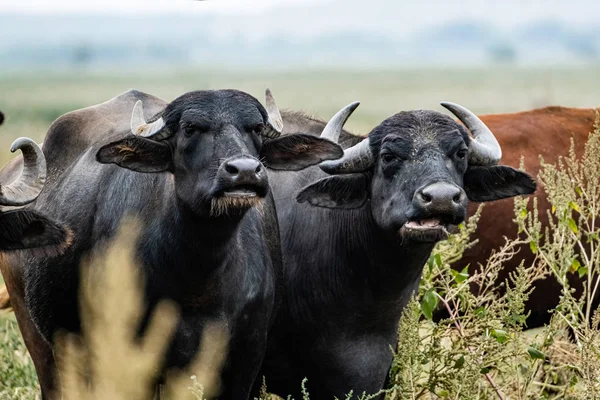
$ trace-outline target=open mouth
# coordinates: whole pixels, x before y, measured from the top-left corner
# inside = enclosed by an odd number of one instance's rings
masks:
[[[409,229],[418,230],[422,231],[442,229],[446,229],[447,224],[442,223],[442,218],[438,217],[429,217],[431,218],[426,218],[418,220],[409,221],[403,226]]]
[[[430,216],[428,217],[409,221],[404,224],[400,230],[400,234],[405,237],[408,237],[419,241],[430,242],[434,242],[446,239],[450,234],[453,227],[454,227],[448,219],[441,216]]]
[[[264,188],[258,186],[248,185],[240,185],[233,187],[227,189],[222,192],[222,196],[227,198],[238,199],[251,199],[257,197],[265,197],[265,192]]]
[[[255,190],[244,188],[236,188],[236,189],[224,192],[222,196],[233,198],[250,198],[257,197],[257,193]]]

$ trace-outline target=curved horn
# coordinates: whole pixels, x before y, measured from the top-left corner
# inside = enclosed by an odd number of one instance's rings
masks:
[[[19,148],[23,154],[23,169],[19,177],[11,184],[4,186],[0,186],[0,205],[11,206],[21,206],[32,202],[39,196],[44,186],[46,179],[46,162],[44,154],[38,145],[32,140],[28,138],[22,137],[15,140],[11,146],[11,152],[15,152]]]
[[[276,104],[270,89],[266,89],[265,95],[266,99],[265,107],[267,111],[268,115],[268,125],[263,132],[262,135],[268,138],[276,138],[280,136],[283,131],[283,121],[279,110]]]
[[[319,137],[327,139],[335,143],[338,143],[340,135],[346,122],[355,109],[359,106],[360,102],[353,102],[336,113],[329,121]]]
[[[366,138],[357,144],[345,150],[342,158],[335,160],[326,161],[319,164],[322,170],[330,174],[345,174],[365,171],[372,167],[374,163],[374,158],[371,152],[370,147],[369,138]]]
[[[162,117],[151,123],[147,123],[144,117],[143,105],[141,100],[138,100],[135,105],[132,113],[131,124],[131,132],[135,135],[149,138],[155,140],[162,140],[167,138],[171,135],[168,129],[164,129],[166,125]]]
[[[489,128],[472,112],[463,106],[449,102],[442,102],[440,104],[451,112],[465,125],[472,135],[471,143],[469,145],[469,164],[483,166],[498,164],[502,156],[501,148],[496,138]]]

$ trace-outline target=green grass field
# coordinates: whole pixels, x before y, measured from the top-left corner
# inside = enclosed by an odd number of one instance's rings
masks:
[[[600,66],[568,69],[522,69],[510,67],[483,69],[440,69],[363,71],[309,70],[277,73],[255,72],[248,73],[207,70],[135,73],[131,72],[115,75],[76,71],[57,73],[0,74],[0,110],[6,114],[6,121],[0,129],[0,162],[5,163],[12,157],[9,151],[10,143],[19,136],[28,136],[41,142],[51,122],[63,113],[105,101],[131,88],[151,93],[166,100],[171,100],[187,91],[199,89],[235,88],[254,94],[262,102],[265,88],[271,87],[280,108],[302,110],[325,119],[350,102],[359,100],[362,104],[346,126],[352,131],[365,134],[385,118],[401,110],[420,108],[442,110],[438,103],[444,99],[460,103],[479,113],[494,113],[518,111],[549,105],[559,105],[577,107],[600,107]],[[34,398],[35,373],[22,343],[13,315],[0,315],[0,399]]]
[[[7,120],[0,132],[0,148],[6,148],[17,136],[27,136],[41,140],[52,121],[63,113],[105,101],[131,88],[149,92],[168,101],[187,91],[201,89],[235,88],[247,91],[262,100],[266,86],[272,89],[280,108],[300,109],[327,119],[343,106],[358,99],[362,104],[349,122],[348,127],[355,132],[366,133],[385,118],[401,110],[421,108],[442,110],[438,102],[445,100],[461,103],[478,113],[495,113],[517,111],[553,104],[577,107],[594,107],[600,105],[600,66],[567,69],[523,69],[510,67],[482,69],[443,69],[362,71],[310,70],[271,73],[261,72],[220,72],[213,70],[204,70],[137,73],[130,72],[115,75],[76,71],[61,73],[0,74],[0,110],[6,114]]]

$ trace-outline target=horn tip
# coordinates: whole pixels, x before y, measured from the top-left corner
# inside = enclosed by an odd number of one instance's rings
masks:
[[[10,148],[10,151],[14,153],[14,152],[23,147],[23,146],[28,144],[31,145],[33,141],[31,139],[24,137],[18,137],[12,144]]]
[[[333,174],[335,171],[335,166],[338,164],[333,161],[329,160],[328,161],[324,161],[318,164],[321,170],[329,174]]]
[[[131,132],[134,134],[140,134],[140,130],[145,122],[143,108],[143,104],[141,100],[137,100],[133,108],[130,126]]]
[[[137,100],[134,106],[133,111],[133,115],[139,114],[143,116],[143,104],[141,100]]]
[[[265,96],[268,103],[270,103],[274,104],[275,102],[272,91],[268,88],[265,91]]]

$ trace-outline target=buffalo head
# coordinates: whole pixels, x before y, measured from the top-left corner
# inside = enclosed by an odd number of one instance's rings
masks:
[[[329,208],[357,208],[368,204],[374,221],[382,230],[394,239],[433,242],[446,238],[450,230],[465,219],[467,199],[477,202],[490,201],[534,192],[536,187],[534,180],[528,175],[511,167],[496,165],[501,157],[501,149],[493,134],[478,117],[464,107],[451,103],[441,103],[463,122],[464,126],[447,116],[435,111],[419,110],[399,113],[385,120],[370,133],[368,137],[354,146],[347,149],[341,159],[322,163],[321,168],[334,176],[322,179],[302,190],[297,197],[298,201]]]
[[[343,155],[342,149],[336,144],[328,140],[308,135],[292,135],[280,136],[284,124],[271,94],[267,89],[266,109],[258,100],[246,93],[235,90],[192,91],[176,99],[167,106],[162,116],[149,123],[144,121],[140,103],[136,104],[132,118],[132,136],[104,146],[97,152],[97,160],[103,163],[114,163],[122,167],[141,172],[170,172],[174,177],[175,191],[179,202],[198,215],[219,215],[238,211],[242,212],[259,203],[267,195],[269,188],[265,166],[274,169],[298,170],[323,161],[338,158]]]
[[[18,209],[0,212],[0,250],[12,250],[30,248],[43,248],[49,255],[62,250],[69,243],[70,231],[35,211]],[[4,206],[21,206],[33,202],[39,195],[43,189],[46,177],[46,164],[43,152],[35,142],[27,138],[19,138],[11,146],[12,153],[19,149],[23,152],[23,168],[21,173],[14,182],[6,185],[0,184],[0,209]]]

